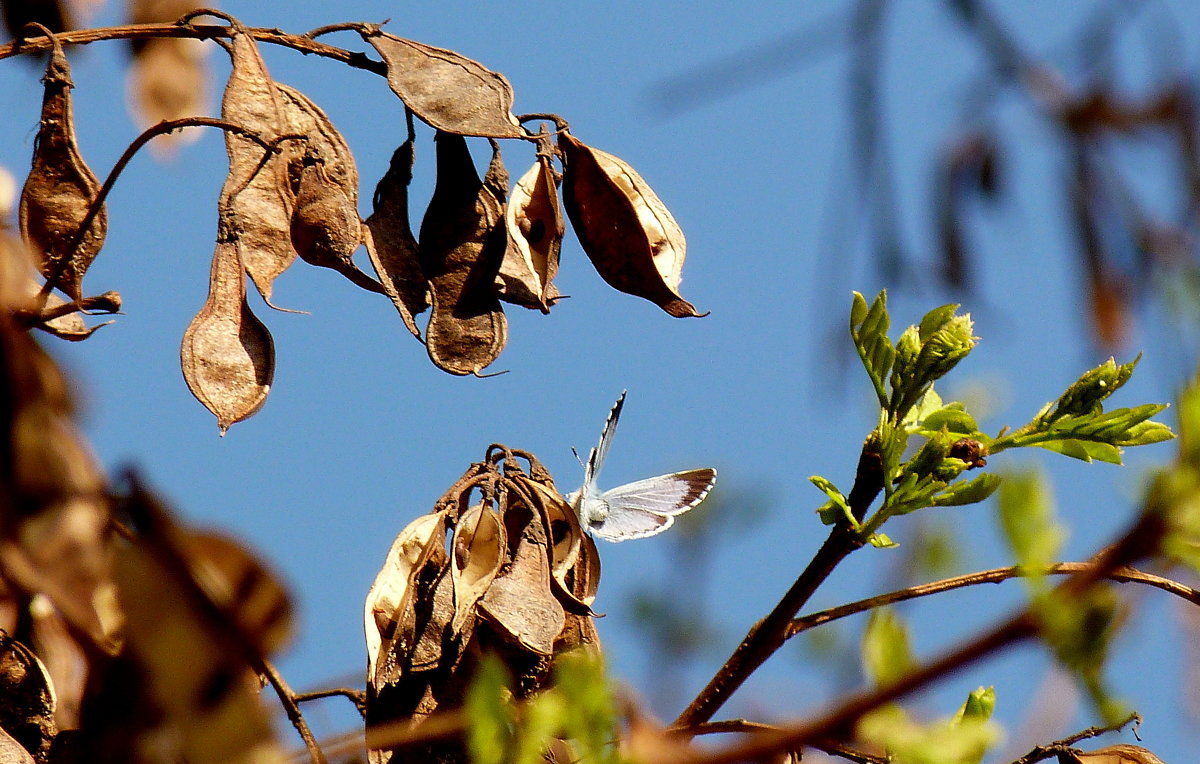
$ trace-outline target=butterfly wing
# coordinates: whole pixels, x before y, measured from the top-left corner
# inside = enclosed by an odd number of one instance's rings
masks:
[[[588,524],[590,529],[596,536],[611,542],[618,542],[630,539],[641,538],[657,534],[669,528],[674,522],[674,516],[657,514],[630,507],[622,507],[610,505],[609,514],[603,522]]]
[[[603,428],[598,446],[590,451],[588,462],[585,468],[584,486],[579,490],[582,495],[588,495],[594,488],[595,481],[609,452],[626,395],[627,391],[623,391],[610,412]]]
[[[667,474],[638,481],[617,487],[603,493],[601,497],[609,506],[610,515],[629,510],[668,516],[678,515],[696,506],[708,495],[715,483],[716,471],[710,467]]]

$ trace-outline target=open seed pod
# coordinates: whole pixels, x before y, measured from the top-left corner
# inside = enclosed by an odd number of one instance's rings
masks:
[[[543,137],[535,163],[515,184],[507,204],[505,219],[508,236],[508,245],[497,279],[497,292],[501,300],[548,313],[551,305],[561,296],[552,282],[557,272],[564,229],[563,215],[557,195],[558,180],[553,169],[548,137]]]
[[[618,290],[650,300],[674,317],[702,316],[677,291],[686,254],[686,244],[682,231],[663,203],[636,171],[621,159],[586,145],[565,131],[559,134],[558,144],[563,160],[563,198],[568,216],[584,250],[603,279]]]

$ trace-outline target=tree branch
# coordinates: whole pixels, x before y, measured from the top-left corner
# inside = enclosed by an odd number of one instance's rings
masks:
[[[825,610],[792,620],[786,637],[790,638],[811,628],[858,613],[895,603],[979,584],[992,584],[1027,575],[1014,566],[981,571],[909,587]],[[1157,588],[1200,606],[1200,591],[1176,581],[1128,567],[1122,567],[1114,570],[1105,577],[1109,580],[1125,583],[1137,583]],[[1065,562],[1052,565],[1045,573],[1051,575],[1064,575],[1084,572],[1093,566],[1087,562]]]
[[[688,728],[709,720],[734,691],[786,641],[791,621],[819,586],[848,554],[861,547],[862,542],[845,522],[834,526],[826,540],[792,586],[767,616],[752,627],[743,640],[706,686],[674,722],[675,727]],[[860,520],[883,487],[883,465],[878,449],[878,438],[873,432],[865,442],[861,452],[854,485],[848,499],[853,516]]]

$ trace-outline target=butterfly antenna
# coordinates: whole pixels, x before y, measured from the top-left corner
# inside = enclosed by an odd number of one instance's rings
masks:
[[[585,467],[575,447],[571,446],[571,450],[581,467]]]

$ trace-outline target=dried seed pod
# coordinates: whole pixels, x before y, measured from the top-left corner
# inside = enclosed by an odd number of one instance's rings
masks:
[[[309,264],[336,270],[356,285],[369,291],[383,293],[385,289],[356,266],[351,256],[361,242],[363,229],[355,204],[327,174],[324,163],[318,160],[304,163],[291,221],[291,241],[298,255]]]
[[[305,136],[307,154],[318,158],[324,165],[325,172],[331,182],[337,185],[357,208],[359,176],[353,154],[344,137],[334,126],[324,111],[303,93],[285,84],[276,82],[275,86],[279,101],[283,132]]]
[[[551,579],[547,538],[542,524],[536,520],[527,524],[517,544],[510,567],[501,575],[496,577],[479,604],[479,611],[497,627],[501,634],[521,648],[540,655],[552,655],[555,639],[564,628],[566,615],[562,606],[550,591]]]
[[[288,173],[289,165],[295,161],[296,150],[286,145],[268,157],[258,143],[229,131],[224,131],[230,171],[222,191],[219,206],[227,222],[228,237],[236,242],[238,258],[263,298],[270,303],[273,282],[295,259],[290,230],[294,195]],[[270,77],[253,38],[241,31],[235,31],[230,42],[232,68],[222,100],[222,119],[256,131],[263,138],[270,140],[286,133],[278,89]]]
[[[563,157],[563,198],[568,216],[584,250],[603,279],[618,290],[650,300],[674,317],[695,317],[701,314],[677,292],[686,253],[685,238],[673,217],[645,181],[624,161],[610,154],[587,146],[566,132],[561,132],[557,143]]]
[[[386,658],[380,648],[397,640],[404,613],[411,602],[415,576],[422,567],[422,561],[428,557],[430,545],[444,543],[447,513],[436,512],[419,517],[407,526],[397,535],[367,596],[364,609],[364,628],[367,646],[368,668],[368,686],[374,694],[379,688],[377,681],[377,668]]]
[[[364,241],[370,259],[383,287],[395,306],[408,330],[420,340],[420,333],[413,318],[429,306],[429,288],[420,264],[417,242],[409,224],[408,189],[412,176],[414,140],[410,130],[409,138],[393,153],[388,170],[380,180],[374,192],[372,214],[365,222]]]
[[[246,300],[246,285],[236,243],[218,240],[213,257],[208,298],[185,332],[181,347],[181,363],[185,380],[193,395],[217,417],[222,436],[231,425],[252,415],[264,404],[273,378],[274,364],[273,340],[265,325],[252,313]]]
[[[76,140],[70,91],[73,87],[68,60],[56,40],[43,79],[45,87],[41,117],[31,169],[20,198],[19,220],[22,237],[37,259],[40,272],[76,301],[82,297],[82,278],[104,243],[107,225],[106,209],[103,205],[81,237],[80,229],[100,188],[98,180],[82,158]]]
[[[55,693],[48,671],[37,655],[25,645],[0,630],[0,697],[4,697],[4,703],[0,704],[0,729],[14,736],[27,752],[37,755],[38,761],[48,761],[51,745],[59,730],[54,718],[56,702]],[[0,757],[0,761],[10,761],[11,759]]]
[[[1071,753],[1069,759],[1060,756],[1061,761],[1071,761],[1077,764],[1164,764],[1161,759],[1152,752],[1142,747],[1128,744],[1119,744],[1087,752]]]
[[[440,131],[464,135],[500,138],[520,138],[526,135],[511,111],[514,98],[511,86],[504,76],[452,51],[393,36],[373,27],[360,30],[365,40],[375,47],[387,65],[389,86],[411,111],[428,124]]]
[[[458,635],[467,623],[474,618],[476,605],[486,592],[505,560],[506,542],[504,527],[496,513],[488,506],[482,503],[469,510],[457,523],[453,539],[451,565],[455,612],[451,626],[451,634]]]
[[[518,181],[509,197],[505,218],[508,236],[508,245],[497,281],[498,294],[502,300],[548,313],[550,307],[560,296],[552,281],[557,272],[564,229],[563,215],[558,201],[557,182],[549,153],[538,152],[537,162]]]
[[[437,135],[437,178],[434,192],[420,228],[419,251],[422,268],[429,281],[432,310],[426,333],[428,355],[439,368],[456,375],[477,374],[497,357],[506,343],[507,321],[492,287],[507,244],[503,219],[502,189],[508,184],[496,149],[484,182],[479,179],[464,137],[440,131]]]

